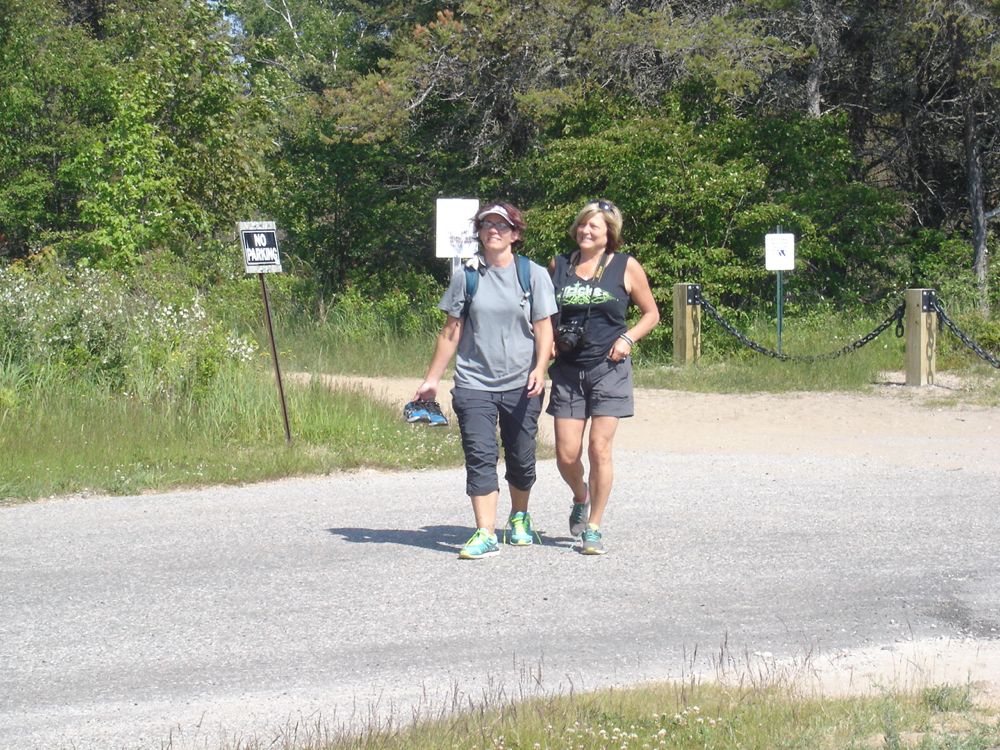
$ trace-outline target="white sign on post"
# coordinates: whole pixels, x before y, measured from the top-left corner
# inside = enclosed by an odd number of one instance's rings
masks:
[[[277,233],[275,221],[266,222],[239,222],[237,226],[244,254],[246,273],[282,272],[277,243]]]
[[[777,271],[794,270],[795,240],[794,234],[786,233],[773,233],[765,235],[765,266],[767,270]]]
[[[468,258],[475,254],[478,249],[478,238],[473,228],[473,222],[479,207],[479,199],[445,198],[438,198],[436,204],[436,258]]]

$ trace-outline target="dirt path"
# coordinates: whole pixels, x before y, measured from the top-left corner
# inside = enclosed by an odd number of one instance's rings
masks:
[[[886,384],[873,394],[816,393],[760,394],[717,394],[648,389],[636,389],[636,417],[621,422],[615,449],[640,452],[753,454],[786,456],[827,455],[873,458],[899,465],[949,469],[1000,464],[1000,408],[932,405],[936,398],[946,397],[951,391],[942,387],[911,389]],[[360,389],[400,407],[413,396],[418,380],[343,376],[324,376],[331,386]],[[449,411],[451,382],[443,383],[438,397],[445,411]],[[552,442],[551,420],[544,416],[539,424],[543,441]]]

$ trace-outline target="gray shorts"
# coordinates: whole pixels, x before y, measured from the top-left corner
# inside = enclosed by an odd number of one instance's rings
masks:
[[[569,365],[560,364],[557,359],[548,372],[551,383],[550,396],[547,413],[559,418],[585,419],[596,416],[631,417],[634,413],[632,363],[631,357],[618,362],[606,359],[589,369],[582,370]]]

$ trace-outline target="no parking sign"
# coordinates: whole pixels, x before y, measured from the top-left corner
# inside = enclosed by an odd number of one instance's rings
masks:
[[[282,271],[278,250],[276,225],[272,220],[263,222],[238,222],[238,230],[244,255],[246,273],[270,273]]]
[[[286,442],[291,443],[291,434],[286,402],[274,334],[267,288],[264,273],[280,273],[282,269],[278,253],[276,224],[272,220],[259,222],[237,222],[237,229],[244,255],[245,272],[249,274],[257,274],[260,280],[263,304],[284,425]]]

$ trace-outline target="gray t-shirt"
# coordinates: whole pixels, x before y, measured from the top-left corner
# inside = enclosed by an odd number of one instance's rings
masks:
[[[557,308],[553,285],[547,270],[531,262],[531,302],[521,289],[516,273],[516,262],[503,268],[492,266],[481,269],[477,291],[470,305],[457,350],[454,380],[455,386],[484,391],[508,391],[526,386],[528,375],[535,363],[534,338],[530,323],[555,314]],[[465,299],[465,270],[460,267],[453,275],[451,281],[438,306],[449,315],[460,319]]]

